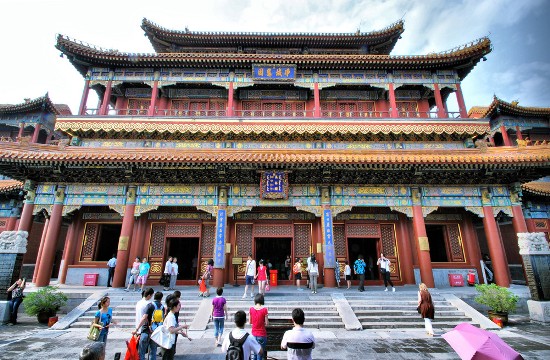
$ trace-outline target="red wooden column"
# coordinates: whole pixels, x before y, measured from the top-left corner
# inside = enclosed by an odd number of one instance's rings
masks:
[[[78,114],[81,115],[85,115],[86,111],[86,107],[89,93],[89,85],[90,81],[88,78],[85,82],[85,83],[82,96]]]
[[[399,253],[399,257],[400,267],[403,277],[402,281],[406,284],[415,284],[412,254],[411,242],[409,236],[409,232],[407,228],[408,219],[403,213],[398,213],[398,223],[396,227],[397,234],[396,234],[398,245]]]
[[[18,138],[22,138],[24,133],[25,123],[23,122],[22,121],[19,125],[19,127]]]
[[[49,226],[50,217],[49,216],[45,216],[45,222],[44,224],[42,233],[38,252],[35,264],[35,268],[33,274],[32,283],[36,282],[36,280],[38,273],[40,265],[42,255],[45,241],[47,233]]]
[[[390,83],[388,84],[389,88],[389,98],[391,110],[390,115],[391,118],[397,118],[398,116],[398,114],[395,93],[394,84],[392,83]]]
[[[68,265],[73,262],[74,258],[74,250],[76,246],[76,240],[74,235],[75,229],[75,225],[76,221],[72,221],[67,232],[66,236],[64,249],[60,268],[58,278],[60,284],[65,284],[66,280]]]
[[[24,189],[27,193],[24,204],[20,220],[19,222],[18,231],[26,231],[30,233],[33,218],[34,202],[36,194],[36,185],[33,181],[27,180],[24,185]]]
[[[226,259],[225,252],[225,246],[227,242],[227,206],[228,200],[227,187],[223,186],[219,186],[218,203],[218,209],[216,217],[216,231],[214,249],[213,257],[214,263],[212,285],[215,288],[224,286],[225,270],[226,268],[225,263]]]
[[[129,186],[126,195],[126,203],[118,246],[116,266],[112,284],[113,287],[124,287],[127,273],[129,256],[129,249],[135,221],[135,216],[134,216],[136,201],[136,186]]]
[[[492,264],[495,281],[498,286],[509,287],[510,283],[509,269],[500,234],[494,217],[493,208],[491,204],[491,196],[488,189],[484,188],[482,191],[482,200],[484,217],[483,222],[487,243]]]
[[[418,256],[420,272],[420,281],[426,284],[427,287],[431,288],[435,287],[431,261],[429,244],[425,226],[424,217],[422,210],[420,188],[412,188],[412,194],[413,204],[412,208],[413,212],[413,222],[414,234],[417,240],[418,249]]]
[[[31,141],[32,143],[36,143],[38,140],[39,135],[41,127],[41,124],[36,122],[33,134]]]
[[[435,83],[434,84],[434,93],[437,109],[438,107],[437,115],[438,113],[438,118],[446,118],[448,117],[441,95],[439,84]]]
[[[159,73],[155,71],[153,86],[151,98],[150,102],[150,106],[148,110],[148,116],[154,116],[157,104],[158,96],[158,81]]]
[[[16,206],[17,207],[13,207],[10,212],[10,216],[7,221],[6,228],[7,231],[13,231],[16,227],[17,219],[19,218],[20,212],[20,208]]]
[[[62,221],[62,217],[63,205],[65,197],[65,186],[59,185],[55,193],[54,203],[51,214],[47,233],[45,237],[43,248],[43,252],[41,257],[40,264],[35,284],[38,288],[49,284],[53,266],[59,233]]]
[[[107,83],[104,95],[101,105],[100,111],[99,115],[107,115],[109,103],[110,103],[110,98],[112,91],[112,80],[113,74],[114,73],[110,72],[109,77],[109,79]]]
[[[317,118],[321,117],[320,100],[320,96],[319,85],[317,81],[318,80],[315,80],[314,85],[314,117]]]
[[[232,79],[229,83],[228,96],[228,102],[226,114],[227,117],[231,117],[234,116],[234,85]]]
[[[523,136],[522,135],[520,126],[516,126],[516,136],[518,140],[523,140]]]
[[[503,124],[502,126],[501,124],[500,129],[503,139],[505,147],[506,146],[513,146],[511,141],[508,135],[506,127]]]
[[[521,188],[521,184],[515,184],[515,187],[511,189],[511,194],[510,198],[512,206],[512,222],[515,233],[522,233],[529,232],[527,226],[525,218],[522,209],[521,204],[521,200],[519,194]]]
[[[456,97],[459,109],[461,119],[462,118],[466,118],[468,117],[466,109],[466,107],[463,95],[461,88],[460,83],[456,83]]]

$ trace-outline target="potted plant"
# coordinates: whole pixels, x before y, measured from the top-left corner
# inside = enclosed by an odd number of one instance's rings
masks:
[[[504,325],[506,325],[508,321],[508,314],[515,311],[517,302],[519,297],[513,294],[509,289],[493,284],[484,284],[480,285],[476,285],[475,287],[479,294],[474,299],[477,303],[488,306],[491,309],[488,311],[489,319],[498,324],[500,322]]]
[[[29,293],[24,297],[23,303],[26,313],[31,316],[35,316],[36,314],[39,323],[47,324],[49,318],[55,316],[59,309],[66,304],[68,298],[64,293],[57,291],[57,288],[52,286],[48,286],[41,288],[35,292]]]

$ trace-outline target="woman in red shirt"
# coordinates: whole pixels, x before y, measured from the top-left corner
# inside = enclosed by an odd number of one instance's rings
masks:
[[[260,260],[258,269],[257,273],[255,277],[258,281],[258,286],[259,288],[258,293],[263,294],[265,294],[265,290],[267,279],[267,268],[264,264],[264,260]]]
[[[253,360],[267,360],[267,353],[266,349],[267,341],[267,334],[266,327],[269,323],[268,318],[268,309],[264,305],[264,296],[261,294],[256,294],[254,301],[255,301],[255,305],[249,309],[249,317],[252,328],[251,332],[257,341],[261,346],[263,350],[262,355],[253,354]]]

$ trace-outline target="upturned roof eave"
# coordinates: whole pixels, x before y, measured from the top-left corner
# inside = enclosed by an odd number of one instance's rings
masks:
[[[518,116],[524,116],[537,117],[550,118],[550,108],[534,107],[526,107],[520,106],[516,103],[507,102],[501,99],[496,96],[494,96],[491,104],[487,107],[483,113],[481,113],[481,117],[492,118],[502,114]]]

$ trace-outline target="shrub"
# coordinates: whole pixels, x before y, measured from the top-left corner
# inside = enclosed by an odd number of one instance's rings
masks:
[[[477,303],[488,306],[492,311],[505,313],[514,312],[516,309],[516,305],[519,297],[515,295],[508,289],[504,287],[501,287],[495,284],[483,284],[474,286],[479,293],[474,299]]]
[[[23,303],[26,313],[31,316],[35,316],[41,313],[46,313],[55,314],[60,308],[66,304],[68,298],[63,292],[58,292],[56,287],[50,286],[46,286],[35,292],[29,293],[24,297]]]

